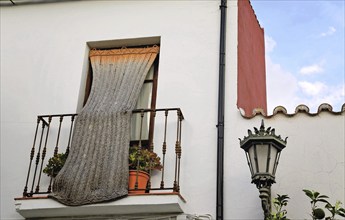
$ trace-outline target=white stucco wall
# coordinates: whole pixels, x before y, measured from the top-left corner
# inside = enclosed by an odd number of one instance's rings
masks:
[[[215,1],[82,1],[44,4],[22,5],[1,8],[1,152],[1,195],[1,218],[13,219],[21,217],[15,212],[13,198],[21,195],[24,185],[37,114],[72,113],[76,111],[83,71],[85,71],[85,56],[88,49],[86,43],[96,41],[160,36],[161,49],[160,56],[157,107],[181,107],[186,118],[183,127],[183,144],[185,148],[183,153],[182,194],[188,202],[186,210],[197,213],[213,213],[215,209],[215,172],[207,172],[215,169],[215,152],[206,146],[214,146],[215,137],[218,60],[219,24],[219,3]],[[205,188],[204,193],[200,193],[200,188]],[[203,184],[199,186],[201,177]],[[197,174],[192,174],[196,168]]]
[[[220,13],[218,1],[86,1],[28,5],[21,5],[1,8],[1,182],[1,219],[21,219],[15,211],[13,198],[20,197],[25,183],[25,179],[37,114],[70,113],[76,112],[81,83],[86,64],[85,59],[88,49],[87,42],[136,38],[153,37],[159,36],[161,46],[159,70],[157,107],[181,107],[185,117],[182,136],[181,193],[186,200],[185,212],[189,214],[210,214],[215,218],[216,194],[216,156],[218,80],[219,21]],[[277,183],[273,188],[273,193],[290,194],[291,200],[288,210],[291,218],[308,218],[309,203],[301,190],[305,188],[315,189],[330,196],[333,200],[338,199],[344,201],[344,115],[338,116],[323,113],[316,117],[309,117],[302,114],[289,118],[279,115],[265,121],[268,126],[275,127],[278,134],[289,136],[287,148],[283,152],[277,174]],[[241,118],[236,106],[237,87],[237,1],[228,1],[226,72],[225,158],[225,189],[224,198],[225,219],[256,219],[263,218],[257,189],[250,182],[250,176],[243,151],[239,147],[238,138],[245,136],[248,128],[260,126],[260,116],[250,120]]]
[[[279,114],[269,119],[264,119],[266,128],[271,127],[276,128],[276,135],[281,135],[283,138],[288,137],[287,146],[282,152],[276,176],[276,183],[272,187],[273,198],[277,194],[288,194],[291,199],[287,207],[288,215],[289,219],[310,219],[311,212],[309,199],[301,189],[308,189],[317,191],[330,197],[329,201],[334,205],[336,200],[345,201],[345,186],[344,182],[345,178],[344,159],[345,155],[344,146],[345,140],[344,136],[345,132],[345,112],[340,115],[334,115],[328,112],[321,112],[319,115],[312,117],[304,113],[299,113],[293,117],[289,117]],[[263,117],[259,116],[249,120],[243,118],[237,114],[232,120],[227,122],[227,126],[226,167],[226,206],[232,207],[227,213],[233,219],[244,219],[242,214],[249,210],[256,212],[257,220],[261,215],[259,193],[254,184],[250,184],[250,174],[243,150],[239,146],[239,142],[237,138],[243,139],[243,136],[247,136],[247,129],[259,128]],[[233,125],[236,129],[228,129]]]

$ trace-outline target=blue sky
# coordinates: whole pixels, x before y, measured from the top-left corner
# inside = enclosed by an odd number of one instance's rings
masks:
[[[265,32],[266,60],[267,84],[268,106],[268,113],[271,114],[274,107],[281,105],[287,108],[288,112],[292,113],[297,105],[301,104],[305,104],[309,107],[311,112],[316,112],[319,105],[325,102],[331,104],[334,111],[339,111],[343,103],[345,103],[345,71],[344,64],[345,56],[344,33],[345,27],[344,6],[345,0],[261,0],[250,0],[259,21]]]

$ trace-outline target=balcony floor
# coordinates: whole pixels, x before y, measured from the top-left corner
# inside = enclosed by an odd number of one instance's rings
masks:
[[[183,213],[183,208],[185,201],[181,195],[177,193],[151,193],[147,194],[130,195],[124,198],[114,201],[88,205],[80,206],[66,206],[46,196],[27,198],[16,198],[15,203],[16,211],[25,218],[39,218],[46,219],[60,217],[68,218],[69,217],[77,218],[84,217],[98,217],[131,215],[174,214]]]

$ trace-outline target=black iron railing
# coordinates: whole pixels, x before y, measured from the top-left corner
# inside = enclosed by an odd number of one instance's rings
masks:
[[[138,109],[133,111],[133,115],[140,114],[140,119],[136,126],[139,126],[139,140],[131,140],[131,144],[135,144],[141,149],[145,148],[157,153],[161,158],[163,168],[153,179],[150,171],[150,177],[145,189],[139,189],[137,182],[133,188],[128,191],[138,191],[143,190],[148,193],[152,190],[160,190],[166,192],[180,192],[180,163],[182,151],[181,145],[182,123],[184,117],[180,108],[168,108],[166,109]],[[53,157],[60,153],[64,153],[68,156],[71,147],[71,142],[74,124],[77,114],[61,114],[59,115],[43,115],[37,116],[37,121],[33,143],[30,154],[28,169],[23,195],[25,197],[31,197],[42,194],[48,194],[52,192],[53,177],[49,177],[43,173],[44,168],[48,162],[49,158]],[[143,138],[142,133],[146,125],[148,128],[148,133],[147,137]],[[144,120],[145,115],[149,119],[149,123],[145,125]],[[158,146],[154,146],[155,142]]]

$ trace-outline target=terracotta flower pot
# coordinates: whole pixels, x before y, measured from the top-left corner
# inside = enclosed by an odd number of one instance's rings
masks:
[[[129,194],[140,194],[145,193],[146,186],[149,179],[149,174],[143,171],[138,171],[138,190],[135,190],[135,183],[137,179],[137,171],[135,170],[130,170],[129,173]]]

